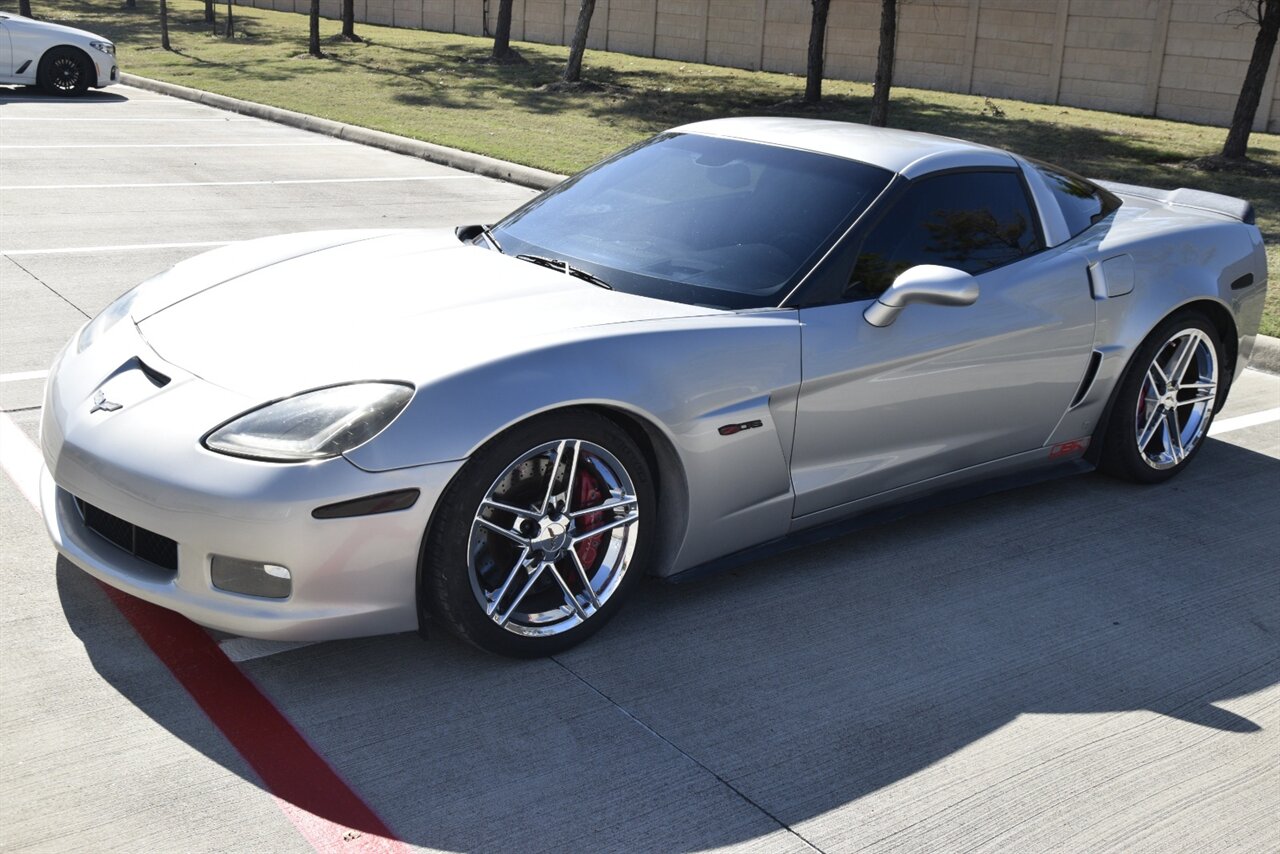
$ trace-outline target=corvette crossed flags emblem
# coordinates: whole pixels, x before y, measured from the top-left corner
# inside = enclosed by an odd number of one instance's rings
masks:
[[[110,412],[119,410],[123,405],[106,399],[105,394],[101,389],[94,393],[93,400],[94,405],[90,410],[90,414],[99,411],[105,411]]]

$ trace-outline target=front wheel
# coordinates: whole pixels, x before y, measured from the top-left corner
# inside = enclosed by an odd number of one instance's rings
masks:
[[[530,657],[552,654],[582,641],[611,618],[644,571],[654,516],[652,479],[643,456],[631,438],[612,421],[588,410],[545,415],[512,429],[482,448],[462,469],[442,497],[424,548],[423,585],[428,607],[450,630],[481,648],[504,655]]]
[[[94,72],[91,64],[85,55],[78,50],[68,47],[58,47],[49,51],[41,61],[38,76],[38,83],[47,93],[63,96],[76,96],[84,93],[93,81]]]
[[[1218,332],[1206,316],[1189,310],[1164,321],[1136,351],[1131,367],[1121,386],[1104,442],[1102,468],[1110,474],[1145,484],[1165,481],[1185,468],[1203,444],[1217,405],[1221,379],[1222,347]]]

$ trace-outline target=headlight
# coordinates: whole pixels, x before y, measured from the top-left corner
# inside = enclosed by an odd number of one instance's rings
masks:
[[[112,43],[96,41],[92,41],[89,43],[92,48],[111,55],[115,55],[115,48]]]
[[[100,337],[121,320],[127,317],[138,292],[139,288],[134,288],[113,302],[82,329],[77,342],[77,352],[82,352],[94,343],[96,339]]]
[[[204,445],[211,450],[235,456],[279,462],[294,462],[334,457],[354,448],[373,438],[393,421],[406,406],[413,394],[412,386],[388,382],[363,382],[314,390],[253,410],[212,431],[204,440]]]

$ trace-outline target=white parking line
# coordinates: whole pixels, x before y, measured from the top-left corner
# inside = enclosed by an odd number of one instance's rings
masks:
[[[27,501],[39,511],[40,505],[40,477],[42,465],[42,458],[37,448],[26,435],[7,415],[0,413],[0,467],[10,478]]]
[[[1213,423],[1208,432],[1208,436],[1215,436],[1225,433],[1273,422],[1280,421],[1280,407],[1220,420]]]
[[[40,452],[27,436],[7,415],[0,413],[0,468],[9,476],[25,499],[38,511],[40,510],[40,481],[43,462]],[[240,662],[261,658],[311,645],[311,642],[280,642],[234,637],[222,641],[218,644],[231,661]]]
[[[241,637],[233,637],[219,641],[218,645],[226,656],[233,662],[242,662],[266,657],[295,649],[312,645],[316,642],[302,642],[272,641]]]
[[[48,369],[44,370],[38,370],[0,374],[0,384],[11,382],[24,381],[39,379],[45,379],[48,375]]]
[[[0,144],[0,150],[52,150],[75,149],[153,149],[176,148],[244,148],[273,147],[313,147],[351,145],[356,144],[342,141],[300,141],[294,142],[230,143],[185,143],[163,144],[138,143],[102,144],[29,145],[8,145]]]
[[[239,122],[243,123],[260,121],[254,118],[220,117],[90,117],[64,116],[51,117],[29,116],[1,116],[0,122],[138,122],[145,123],[202,122]]]
[[[7,256],[47,255],[56,254],[106,252],[151,250],[181,248],[212,247],[222,246],[234,241],[204,241],[200,242],[186,242],[151,244],[136,244],[38,249],[20,249],[16,250],[0,249],[0,255]]]
[[[107,105],[116,106],[123,106],[127,104],[148,103],[158,103],[181,107],[184,102],[175,103],[174,99],[166,98],[142,98],[130,97],[126,100],[116,100],[96,99],[92,97],[83,97],[74,103],[75,108]],[[56,103],[65,105],[69,102],[63,97],[15,95],[0,93],[0,104],[7,104],[20,105],[24,103]],[[202,105],[192,103],[191,107],[198,108]]]
[[[180,188],[226,186],[287,185],[312,184],[381,182],[408,182],[471,179],[483,177],[471,174],[455,175],[370,177],[342,178],[298,179],[187,182],[118,183],[114,184],[73,184],[0,186],[0,191],[35,191],[85,189],[158,188]]]

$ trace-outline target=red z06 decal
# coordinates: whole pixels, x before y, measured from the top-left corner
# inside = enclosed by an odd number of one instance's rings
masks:
[[[1089,443],[1089,437],[1073,440],[1052,446],[1049,456],[1050,459],[1056,459],[1065,456],[1073,455],[1081,453],[1086,450]]]

